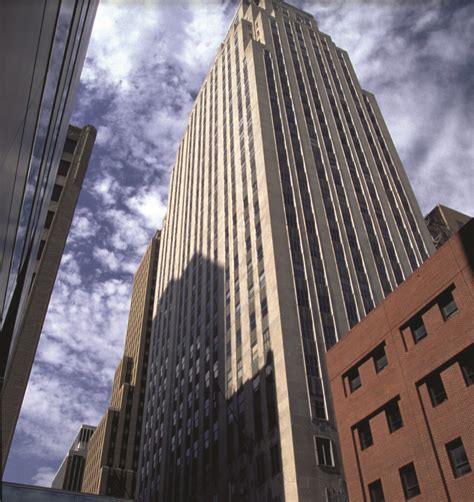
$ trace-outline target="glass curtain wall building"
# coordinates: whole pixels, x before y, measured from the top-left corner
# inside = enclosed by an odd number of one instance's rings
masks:
[[[2,86],[0,110],[0,169],[1,173],[0,196],[0,315],[1,337],[0,383],[3,379],[11,350],[17,343],[18,327],[21,323],[36,265],[36,260],[59,165],[77,87],[91,33],[98,0],[44,0],[19,2],[14,0],[5,0],[0,8],[2,27],[0,31],[0,50],[2,57]]]
[[[315,18],[278,0],[243,1],[196,99],[173,169],[167,218],[163,226],[145,412],[138,500],[274,501],[347,500],[324,358],[324,354],[432,253],[431,240],[407,178],[374,97],[361,88],[347,54],[319,30]]]

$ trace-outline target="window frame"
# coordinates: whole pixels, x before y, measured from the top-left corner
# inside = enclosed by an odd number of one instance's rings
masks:
[[[399,473],[404,495],[406,500],[413,498],[421,494],[421,491],[417,477],[414,462],[412,462],[405,465],[399,469]],[[410,486],[408,483],[408,477],[414,477],[414,483],[412,479]]]
[[[317,465],[321,466],[335,468],[335,461],[334,450],[332,442],[330,438],[319,436],[314,436]],[[323,459],[320,458],[318,444],[321,444],[322,456],[325,458]],[[329,455],[329,459],[331,463],[326,463],[327,459],[327,455]]]
[[[454,478],[456,479],[472,472],[472,469],[461,437],[460,436],[448,442],[445,446],[453,474]],[[456,463],[456,459],[454,457],[455,448],[460,450],[461,456],[465,456],[462,463]],[[467,470],[461,470],[466,468],[467,466]]]

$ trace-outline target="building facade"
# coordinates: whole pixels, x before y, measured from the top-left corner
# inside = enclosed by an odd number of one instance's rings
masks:
[[[2,464],[4,468],[20,411],[55,281],[82,185],[88,166],[96,135],[96,129],[89,125],[82,128],[69,126],[48,204],[45,204],[46,216],[42,228],[35,230],[40,244],[35,254],[28,258],[28,265],[31,275],[23,285],[25,302],[16,321],[13,342],[9,352],[2,343],[2,356],[8,356],[1,392],[2,404]],[[2,331],[2,335],[6,341],[7,334]]]
[[[80,492],[82,484],[86,459],[88,451],[89,441],[93,433],[96,428],[94,426],[82,425],[79,431],[53,480],[51,487],[55,489],[70,491]]]
[[[438,248],[444,244],[451,236],[457,232],[470,220],[469,216],[456,210],[440,204],[439,204],[434,208],[424,217],[433,242],[436,248]]]
[[[472,418],[474,414],[474,220],[471,220],[365,319],[327,353],[327,359],[345,473],[351,502],[366,501],[374,502],[408,500],[415,497],[421,501],[447,500],[458,501],[471,500],[474,483],[474,431]]]
[[[346,500],[324,354],[340,338],[432,254],[432,244],[415,199],[374,97],[362,90],[346,53],[318,30],[315,18],[281,1],[243,1],[197,97],[173,167],[167,218],[164,224],[158,270],[157,297],[149,371],[138,500],[244,500],[249,501]]]
[[[142,428],[142,422],[153,308],[160,240],[160,234],[158,231],[148,246],[134,277],[124,354],[116,370],[112,390],[110,406],[104,415],[92,437],[89,448],[82,487],[82,492],[129,498],[133,498],[136,484],[136,475]]]

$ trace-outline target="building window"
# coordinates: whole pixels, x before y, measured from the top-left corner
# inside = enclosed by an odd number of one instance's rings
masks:
[[[460,366],[467,386],[474,384],[474,344],[466,350],[461,354],[459,361]]]
[[[257,484],[258,486],[264,483],[265,479],[265,471],[264,454],[259,454],[256,459],[257,475]]]
[[[415,468],[413,463],[410,463],[399,469],[400,476],[403,489],[406,501],[420,494],[420,490],[416,474]]]
[[[63,159],[61,159],[60,162],[58,170],[58,175],[64,176],[65,177],[67,176],[70,165],[71,165],[70,162],[66,161]]]
[[[422,339],[427,336],[427,332],[421,316],[418,316],[412,320],[410,324],[410,328],[412,333],[413,339],[415,344],[419,342]]]
[[[62,191],[62,186],[58,185],[59,184],[54,184],[52,193],[51,200],[56,202],[59,201],[60,196]]]
[[[366,420],[358,425],[357,427],[359,435],[361,450],[363,450],[373,445],[373,438],[371,432],[370,425],[368,420]]]
[[[458,309],[455,301],[452,295],[452,291],[445,291],[439,298],[438,303],[444,319],[445,321],[455,315]]]
[[[381,345],[374,350],[373,355],[374,362],[376,371],[377,373],[384,369],[387,365],[388,364],[387,357],[385,351],[385,349],[383,345]]]
[[[432,375],[428,378],[426,382],[428,390],[433,407],[437,406],[446,400],[447,400],[447,395],[441,377],[440,372]]]
[[[70,138],[67,138],[65,142],[64,149],[64,151],[72,154],[74,153],[77,142],[74,140]]]
[[[270,450],[271,464],[272,476],[274,476],[280,473],[281,471],[281,465],[278,444],[273,445]]]
[[[464,446],[460,437],[459,437],[446,444],[447,453],[449,457],[454,477],[457,478],[471,472],[471,467],[468,460]]]
[[[368,487],[369,492],[370,502],[385,502],[385,501],[381,480],[379,479],[369,484]]]
[[[316,449],[317,459],[318,465],[321,465],[333,467],[335,465],[333,456],[331,440],[327,438],[315,437],[316,445]]]
[[[398,403],[398,401],[393,401],[387,404],[386,411],[386,415],[389,429],[391,433],[392,433],[399,429],[403,426],[403,422]]]
[[[352,368],[347,374],[347,376],[351,393],[353,392],[360,387],[361,387],[361,381],[359,371],[357,367],[356,368]]]

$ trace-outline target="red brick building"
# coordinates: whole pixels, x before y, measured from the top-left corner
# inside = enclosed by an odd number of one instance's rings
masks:
[[[407,500],[468,502],[474,499],[474,220],[471,220],[345,337],[328,352],[327,358],[345,472],[351,502],[366,501],[374,502]]]

